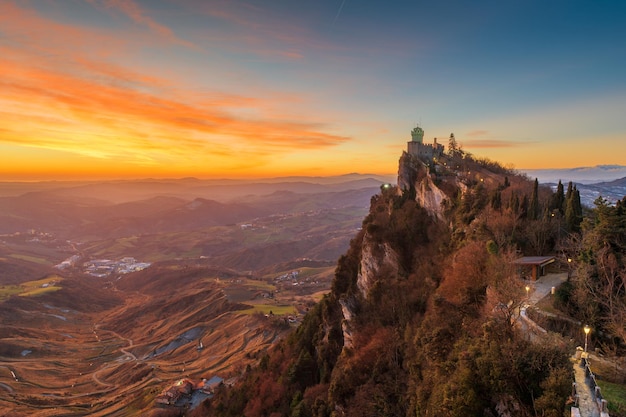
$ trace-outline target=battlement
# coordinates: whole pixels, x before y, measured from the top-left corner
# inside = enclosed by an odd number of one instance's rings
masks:
[[[431,161],[435,158],[443,155],[444,150],[444,146],[438,143],[435,137],[432,144],[424,144],[423,141],[424,131],[418,124],[411,132],[412,140],[407,143],[407,153],[408,153],[421,159],[425,159]]]

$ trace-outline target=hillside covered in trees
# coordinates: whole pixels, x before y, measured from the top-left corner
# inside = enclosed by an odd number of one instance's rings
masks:
[[[555,191],[488,160],[477,159],[452,146],[446,154],[434,160],[422,160],[405,152],[400,159],[398,186],[381,187],[381,192],[372,198],[370,211],[346,254],[339,258],[331,291],[311,310],[296,330],[267,354],[259,354],[257,367],[246,370],[235,387],[221,387],[214,398],[203,403],[190,414],[197,416],[296,416],[300,417],[425,416],[563,416],[571,390],[572,368],[569,358],[576,348],[573,340],[556,337],[535,344],[515,322],[526,295],[525,284],[512,262],[520,256],[554,255],[563,269],[571,271],[571,278],[557,293],[560,306],[569,316],[593,326],[602,337],[598,344],[619,354],[626,344],[626,316],[624,250],[626,198],[612,207],[599,198],[595,208],[584,214],[576,187],[559,185]]]

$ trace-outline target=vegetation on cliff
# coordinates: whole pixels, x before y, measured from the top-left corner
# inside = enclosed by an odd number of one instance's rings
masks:
[[[247,370],[236,387],[221,387],[215,398],[199,406],[192,415],[231,416],[283,416],[316,417],[345,416],[470,416],[475,415],[562,416],[571,390],[572,370],[568,358],[574,348],[557,338],[535,343],[515,326],[514,317],[525,296],[524,284],[511,262],[520,254],[543,255],[572,249],[580,256],[580,273],[590,278],[582,284],[571,284],[561,300],[574,314],[601,324],[616,337],[620,337],[619,320],[624,323],[618,303],[623,301],[623,254],[624,200],[614,208],[602,203],[584,223],[580,198],[571,183],[566,195],[561,183],[554,192],[491,161],[476,159],[459,151],[426,164],[405,153],[400,160],[399,187],[384,188],[372,198],[370,211],[347,253],[339,259],[331,291],[311,310],[296,331],[269,353],[260,356],[258,368]],[[438,213],[420,203],[437,191],[446,195]],[[607,305],[605,282],[611,279],[622,287]],[[589,301],[579,294],[595,297],[591,307],[585,307]]]

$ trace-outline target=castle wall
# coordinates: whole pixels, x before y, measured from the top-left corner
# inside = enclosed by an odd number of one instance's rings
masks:
[[[419,157],[419,158],[432,160],[434,157],[438,157],[442,155],[444,150],[444,146],[436,143],[432,144],[425,144],[418,142],[413,141],[409,141],[407,144],[407,153]]]

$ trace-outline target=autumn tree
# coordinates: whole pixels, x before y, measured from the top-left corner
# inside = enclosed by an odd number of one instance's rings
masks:
[[[519,278],[513,261],[518,257],[513,249],[508,249],[499,253],[495,253],[491,252],[486,264],[486,274],[489,278],[486,294],[487,298],[484,307],[485,315],[503,323],[509,334],[512,334],[516,315],[525,300],[525,294],[523,281]]]
[[[577,301],[582,318],[607,331],[626,344],[626,212],[624,208],[626,197],[613,206],[608,203],[604,198],[599,197],[594,201],[595,207],[582,225],[583,236],[579,252],[579,263],[577,271]]]

